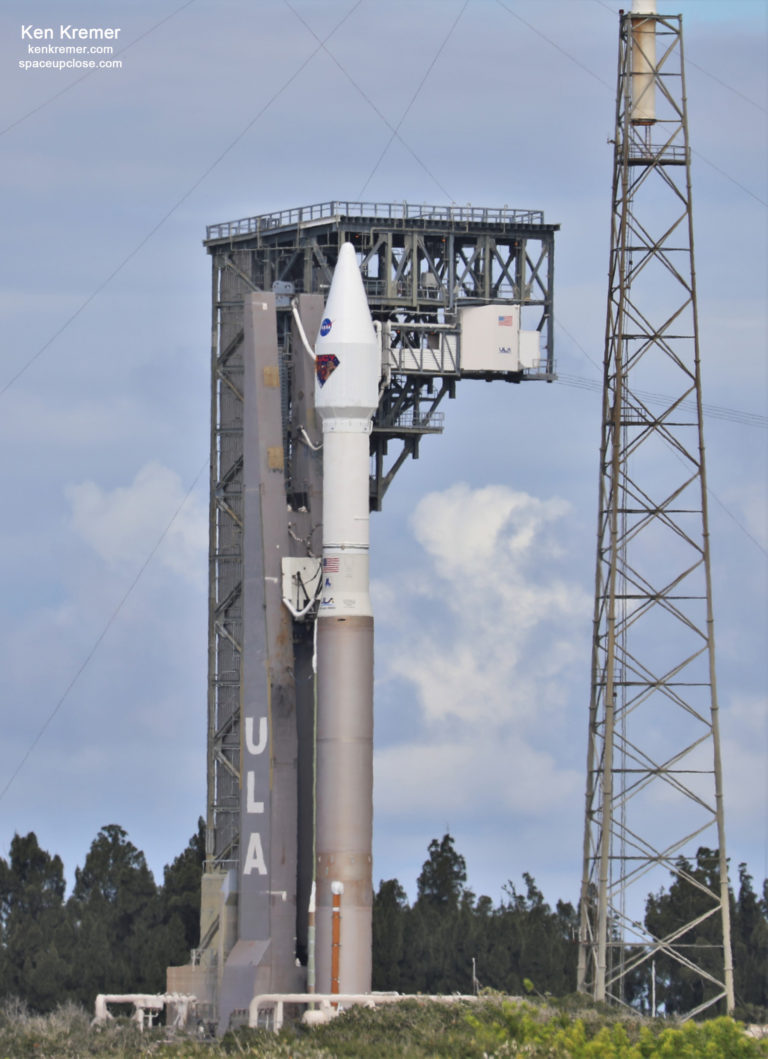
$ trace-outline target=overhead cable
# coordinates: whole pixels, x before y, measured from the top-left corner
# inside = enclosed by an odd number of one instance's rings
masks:
[[[360,190],[358,198],[362,200],[365,191],[380,165],[422,89],[440,56],[445,48],[468,5],[469,0],[465,1],[449,29],[404,111],[391,134],[371,172]]]
[[[77,85],[99,71],[93,67],[70,82],[58,91],[22,115],[0,130],[0,136],[6,133],[31,117],[68,92]],[[115,58],[122,56],[132,47],[173,18],[183,10],[193,4],[196,0],[185,0],[180,6],[155,23],[115,53]]]
[[[768,428],[768,416],[728,407],[703,403],[702,410],[705,416],[747,426],[756,426],[764,429]],[[602,382],[578,376],[557,372],[557,380],[566,386],[598,392],[602,392]],[[632,391],[646,403],[669,406],[676,403],[676,399],[669,395],[636,389]],[[693,401],[682,401],[675,405],[682,410],[696,412],[696,407]]]
[[[337,67],[376,114],[393,133],[414,159],[439,188],[449,202],[454,202],[453,198],[437,177],[427,166],[400,134],[364,90],[353,78],[332,52],[325,45],[325,41],[330,40],[330,35],[323,40],[318,47],[322,48]],[[321,41],[319,37],[289,0],[282,0],[286,5],[317,41]]]
[[[613,92],[613,87],[601,77],[582,63],[572,54],[513,10],[502,0],[497,0],[498,4],[512,16],[522,23],[567,58],[584,72]],[[693,155],[731,182],[746,194],[762,205],[768,207],[768,202],[699,152],[692,150]],[[596,0],[608,10],[614,10],[600,0]]]
[[[765,113],[768,113],[768,108],[757,101],[723,80],[706,68],[686,57],[686,66],[693,67],[706,76],[710,78],[729,91],[740,97],[741,99]],[[603,0],[594,0],[601,6],[615,15],[618,15],[620,9],[612,7]]]
[[[121,598],[113,610],[90,650],[39,729],[0,793],[1,802],[49,727],[92,660],[98,649],[136,587],[176,521],[208,465],[207,459],[197,473],[193,481],[154,545]]]
[[[16,372],[0,390],[0,396],[4,395],[11,387],[52,344],[63,332],[143,248],[157,232],[192,194],[250,130],[279,97],[296,79],[330,38],[361,4],[363,0],[357,0],[350,9],[328,34],[270,98],[188,188],[161,217],[157,222],[107,276],[81,303],[78,307],[53,334]]]

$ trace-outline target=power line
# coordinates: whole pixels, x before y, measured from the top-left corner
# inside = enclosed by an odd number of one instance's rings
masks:
[[[742,99],[764,113],[768,113],[768,108],[767,108],[738,89],[724,81],[720,78],[700,65],[686,58],[686,64],[694,67],[702,73]]]
[[[702,409],[706,417],[727,421],[741,425],[768,428],[768,416],[718,405],[703,404]],[[602,392],[602,384],[598,381],[557,371],[557,380],[567,386],[598,392]],[[655,392],[636,389],[632,392],[646,403],[669,407],[676,400],[671,396]],[[675,406],[680,409],[691,412],[697,411],[693,401],[683,401]]]
[[[85,671],[149,565],[166,538],[170,530],[186,504],[208,464],[207,459],[197,473],[193,481],[151,550],[134,577],[129,586],[113,610],[106,623],[88,653],[43,723],[0,793],[1,802],[74,688]]]
[[[330,40],[330,34],[318,47],[323,49],[337,67],[376,114],[393,133],[400,142],[424,171],[435,183],[450,202],[455,201],[437,177],[404,139],[393,125],[379,109],[370,97],[364,90],[352,77],[346,69],[331,51],[325,47],[325,41]],[[289,0],[282,0],[286,5],[317,41],[321,41],[319,37],[303,17],[293,6]]]
[[[754,413],[715,405],[702,404],[702,412],[706,417],[723,419],[741,425],[756,426],[766,428],[768,424],[768,417]],[[595,392],[602,392],[603,384],[598,380],[557,372],[558,381],[567,386]],[[765,548],[708,485],[707,492],[739,528],[763,554],[768,554]],[[556,325],[566,334],[585,357],[602,376],[602,369],[572,334],[558,320]],[[673,399],[662,395],[637,390],[633,392],[646,403],[657,403],[669,405]],[[682,402],[681,407],[696,412],[693,402]]]
[[[708,486],[707,491],[720,507],[734,522],[765,556],[768,557],[768,549],[759,541],[754,536],[738,519],[720,498]]]
[[[707,417],[730,421],[742,425],[756,426],[764,428],[768,427],[768,416],[729,407],[703,403],[702,408]],[[569,386],[592,391],[602,391],[602,382],[574,375],[558,372],[558,380]],[[602,377],[602,367],[592,357],[576,338],[558,319],[555,324],[571,341]],[[634,392],[648,402],[669,405],[674,399],[670,396],[654,392],[634,389]],[[693,402],[681,402],[680,408],[695,411]]]
[[[390,136],[371,172],[362,187],[358,196],[361,200],[368,185],[377,171],[385,156],[422,89],[439,58],[446,46],[468,5],[470,0],[466,0],[453,22],[422,78],[412,97],[400,118],[395,129],[393,129]]]
[[[733,177],[720,167],[694,149],[691,149],[691,154],[699,159],[730,181],[737,187],[762,205],[768,207],[768,202],[752,191],[739,181]]]
[[[0,130],[0,137],[31,117],[68,92],[77,85],[99,71],[95,68],[87,71],[45,100]],[[146,30],[127,44],[119,51],[115,53],[116,57],[122,56],[132,47],[195,2],[195,0],[185,0],[180,6]]]
[[[327,36],[310,54],[231,141],[163,215],[157,222],[94,290],[89,294],[49,339],[26,361],[0,390],[0,396],[4,395],[14,384],[53,343],[63,332],[108,285],[143,248],[157,232],[184,203],[243,138],[286,89],[293,83],[324,45],[360,5],[363,0],[357,0],[347,13],[333,28]]]
[[[601,77],[585,65],[566,49],[562,47],[547,35],[510,8],[501,0],[497,0],[498,4],[512,16],[522,23],[582,70],[586,74],[613,91],[613,87]],[[731,182],[746,194],[762,205],[768,207],[768,202],[739,181],[698,151],[692,150],[693,155]],[[616,14],[615,10],[601,0],[595,0],[602,6]],[[726,88],[730,87],[721,82]]]
[[[318,46],[284,83],[187,190],[166,212],[140,241],[87,297],[53,334],[22,366],[0,390],[0,397],[14,384],[136,255],[176,211],[192,194],[306,67],[320,50],[324,50],[373,110],[393,133],[385,150],[396,136],[450,202],[454,198],[399,133],[399,128],[412,104],[413,99],[397,126],[393,126],[327,47],[326,44],[363,1],[358,0],[322,41],[288,0],[284,0],[285,4],[318,42]],[[610,85],[549,37],[507,6],[502,0],[496,0],[501,7],[543,39],[586,73],[610,89]],[[703,161],[763,205],[768,204],[738,181],[698,152],[693,152]],[[183,4],[132,41],[123,51],[132,46],[194,2],[186,0]],[[88,76],[84,75],[60,93],[18,119],[2,131],[7,131],[24,120]],[[428,74],[428,70],[414,97],[418,94]],[[461,17],[467,5],[466,2],[455,22]],[[454,31],[455,23],[448,36]]]
[[[602,380],[602,365],[595,361],[592,357],[576,338],[562,323],[559,319],[555,321],[558,329],[563,331],[589,362],[593,365]]]
[[[518,13],[509,8],[502,0],[497,0],[497,3],[513,17],[523,24],[530,30],[544,40],[588,75],[613,92],[613,87],[599,75],[579,61],[577,58],[525,19]]]
[[[693,67],[725,88],[762,112],[768,113],[768,108],[728,83],[699,64],[686,57],[686,66]],[[612,7],[603,0],[594,0],[601,6],[616,16],[619,9]]]

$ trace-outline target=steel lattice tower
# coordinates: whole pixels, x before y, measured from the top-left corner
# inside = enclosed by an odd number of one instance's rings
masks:
[[[599,1000],[656,1004],[656,971],[663,1004],[666,974],[673,965],[689,986],[688,1017],[724,1000],[728,1011],[734,1006],[718,719],[691,200],[690,166],[681,17],[656,14],[653,0],[635,0],[632,13],[620,13],[618,81],[614,150],[611,247],[605,344],[597,556],[580,938],[579,989]],[[645,896],[669,886],[671,876],[685,915],[660,937],[646,922]],[[698,870],[709,857],[709,872]]]

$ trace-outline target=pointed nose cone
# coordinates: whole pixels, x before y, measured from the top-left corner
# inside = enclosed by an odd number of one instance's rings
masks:
[[[340,249],[315,347],[316,359],[316,377],[315,402],[318,413],[324,418],[363,418],[371,416],[378,406],[378,386],[381,366],[378,344],[354,248],[351,243],[344,243]]]
[[[317,351],[323,351],[326,345],[330,348],[334,342],[353,344],[367,344],[376,340],[366,295],[353,244],[347,242],[341,246],[334,272],[317,341]]]

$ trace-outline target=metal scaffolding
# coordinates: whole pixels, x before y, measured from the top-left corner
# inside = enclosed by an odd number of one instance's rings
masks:
[[[242,652],[243,456],[243,297],[254,291],[271,291],[276,298],[284,429],[282,463],[288,505],[296,511],[307,507],[307,498],[293,471],[302,423],[295,421],[292,396],[291,299],[300,293],[326,295],[340,245],[347,239],[356,245],[373,316],[384,329],[390,356],[387,382],[372,431],[371,509],[380,510],[385,492],[407,457],[417,457],[422,436],[441,432],[443,414],[437,407],[460,378],[505,378],[512,382],[554,378],[552,329],[554,224],[545,224],[542,211],[343,201],[324,203],[208,226],[206,243],[213,267],[208,746],[208,867],[226,869],[238,863],[240,784],[240,661]],[[541,335],[542,363],[524,371],[479,373],[461,368],[459,309],[491,302],[520,306],[523,324]]]
[[[330,202],[209,226],[205,244],[212,260],[212,366],[206,868],[202,886],[200,947],[190,967],[169,969],[169,989],[195,993],[222,1027],[256,992],[295,991],[301,984],[309,953],[308,909],[314,869],[314,752],[313,599],[300,591],[289,613],[283,579],[288,567],[301,590],[321,549],[322,455],[314,405],[314,361],[304,352],[301,333],[315,337],[341,245],[353,243],[382,350],[380,398],[371,433],[370,509],[380,510],[387,487],[408,457],[416,457],[423,437],[443,430],[443,398],[454,396],[456,382],[469,378],[520,382],[553,379],[553,262],[555,225],[545,223],[541,211],[417,206],[406,203]],[[483,328],[489,325],[504,332],[488,344]]]
[[[676,1003],[669,990],[673,972],[688,982],[685,1013],[690,1017],[717,1004],[731,1010],[734,1005],[717,699],[691,200],[690,166],[681,17],[655,14],[655,5],[636,3],[632,13],[621,13],[613,175],[612,230],[605,346],[597,553],[578,988],[596,998],[667,1010]],[[669,885],[672,878],[680,911],[674,926],[664,932],[643,899]],[[660,392],[670,395],[661,408],[654,402]]]

